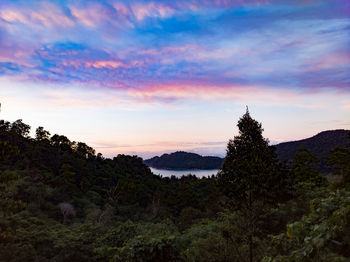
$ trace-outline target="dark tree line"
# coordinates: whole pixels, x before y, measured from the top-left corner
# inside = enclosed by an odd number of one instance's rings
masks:
[[[217,176],[200,179],[194,176],[174,177],[161,177],[154,175],[138,156],[119,155],[111,159],[105,158],[83,142],[70,141],[66,136],[56,134],[52,135],[42,127],[37,127],[34,138],[29,136],[30,127],[20,120],[14,122],[0,121],[0,261],[223,261],[291,261],[326,261],[348,259],[350,255],[348,251],[350,241],[345,233],[350,231],[350,222],[347,218],[350,213],[349,179],[350,145],[333,149],[329,161],[339,179],[331,184],[313,166],[317,160],[307,149],[300,149],[291,164],[279,162],[274,149],[262,135],[262,125],[251,117],[248,109],[238,122],[239,134],[229,141],[223,166]],[[302,239],[311,239],[306,244]]]

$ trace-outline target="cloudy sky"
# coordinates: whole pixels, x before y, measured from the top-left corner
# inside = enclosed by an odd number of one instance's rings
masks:
[[[263,123],[264,133],[273,143],[308,137],[327,129],[350,129],[350,0],[229,0],[131,1],[59,1],[1,0],[0,5],[0,100],[2,107],[0,118],[12,121],[20,118],[34,128],[42,125],[52,133],[64,134],[71,139],[85,142],[108,157],[121,153],[138,154],[144,157],[176,150],[188,150],[205,154],[224,154],[227,140],[237,134],[236,123],[248,104],[252,117]]]

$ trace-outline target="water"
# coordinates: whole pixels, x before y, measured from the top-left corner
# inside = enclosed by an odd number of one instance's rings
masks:
[[[218,171],[218,169],[208,170],[200,170],[196,169],[188,170],[176,170],[162,169],[158,169],[150,167],[151,171],[156,175],[160,175],[164,177],[169,177],[173,175],[177,177],[182,177],[180,176],[191,174],[197,176],[198,178],[205,177],[213,175],[216,175]]]

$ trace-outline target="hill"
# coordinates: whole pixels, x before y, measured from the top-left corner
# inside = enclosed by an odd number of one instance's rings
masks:
[[[150,167],[168,169],[216,169],[220,168],[223,162],[223,158],[211,156],[203,156],[193,153],[191,153],[180,151],[169,154],[164,154],[160,157],[156,156],[150,159],[144,160],[144,163]]]
[[[154,175],[138,156],[118,155],[112,158],[105,158],[83,142],[72,141],[64,135],[52,135],[42,127],[36,128],[35,137],[30,137],[30,127],[20,120],[11,123],[0,119],[0,261],[139,261],[150,262],[201,261],[244,261],[248,255],[247,242],[249,230],[247,223],[247,212],[240,212],[241,204],[225,192],[227,180],[217,177],[198,178],[192,175],[181,177],[162,177]],[[273,165],[276,169],[273,184],[268,181],[258,187],[270,190],[269,199],[259,209],[254,208],[254,214],[263,214],[256,225],[260,235],[256,239],[256,246],[262,253],[256,252],[256,261],[262,261],[266,256],[271,262],[276,257],[288,260],[290,256],[299,255],[304,257],[291,257],[294,261],[344,261],[350,257],[349,250],[350,241],[348,237],[349,223],[344,217],[348,214],[350,198],[349,183],[337,184],[337,191],[308,173],[308,168],[304,169],[303,181],[307,182],[308,187],[300,186],[294,178],[293,170],[280,165]],[[192,153],[176,152],[162,158],[170,157],[178,160],[195,159],[197,165],[202,160],[206,166],[212,159],[223,160],[215,157],[203,157]],[[319,235],[331,235],[330,239],[319,244]],[[337,159],[342,161],[350,156],[349,148],[344,148],[345,158]],[[304,250],[321,250],[305,255]],[[288,150],[295,145],[297,141],[286,145]],[[249,173],[249,165],[245,165],[243,172]],[[334,141],[334,134],[324,139]],[[243,189],[248,185],[242,182]],[[311,239],[306,244],[304,239]],[[152,159],[159,161],[162,157]],[[242,253],[237,257],[237,251]]]
[[[298,149],[304,147],[310,150],[320,161],[317,165],[316,168],[325,173],[331,172],[331,169],[328,165],[327,159],[331,149],[337,146],[344,146],[349,142],[347,137],[350,130],[338,129],[340,130],[332,130],[324,131],[312,137],[295,141],[286,142],[275,145],[278,158],[282,161],[291,162]],[[180,151],[169,154],[164,154],[159,157],[157,156],[143,161],[145,164],[151,167],[165,169],[219,169],[223,162],[223,158],[211,156],[203,156],[193,153]]]
[[[280,160],[284,161],[291,162],[294,156],[298,149],[304,147],[310,150],[320,161],[317,167],[320,171],[326,173],[331,171],[331,169],[328,165],[327,160],[331,149],[337,146],[344,146],[349,143],[348,137],[349,130],[337,129],[339,130],[334,130],[324,131],[312,137],[296,141],[287,142],[276,145],[276,152]]]

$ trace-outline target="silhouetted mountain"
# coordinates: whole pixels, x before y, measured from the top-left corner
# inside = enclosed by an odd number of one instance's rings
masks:
[[[320,161],[317,166],[317,167],[321,172],[326,173],[331,171],[331,169],[328,165],[327,160],[331,149],[337,146],[344,146],[350,142],[347,137],[350,131],[348,130],[339,129],[339,130],[324,131],[314,136],[309,138],[296,141],[287,142],[276,145],[276,152],[280,160],[290,162],[293,158],[298,149],[304,147],[310,150]]]
[[[337,146],[345,146],[348,142],[347,136],[350,131],[348,130],[339,129],[337,130],[324,131],[312,137],[300,140],[281,143],[276,145],[276,152],[280,160],[283,161],[291,162],[298,149],[304,147],[310,150],[320,161],[317,165],[317,169],[324,173],[330,172],[332,170],[328,165],[327,159],[331,149]],[[159,157],[157,156],[143,161],[145,164],[151,167],[165,169],[219,169],[223,162],[223,158],[210,156],[203,156],[193,153],[180,151],[169,154],[164,154]]]
[[[223,162],[223,158],[211,156],[203,156],[193,153],[191,153],[180,151],[169,154],[164,154],[159,157],[157,156],[150,159],[144,160],[144,163],[150,167],[166,169],[216,169],[220,168]]]

